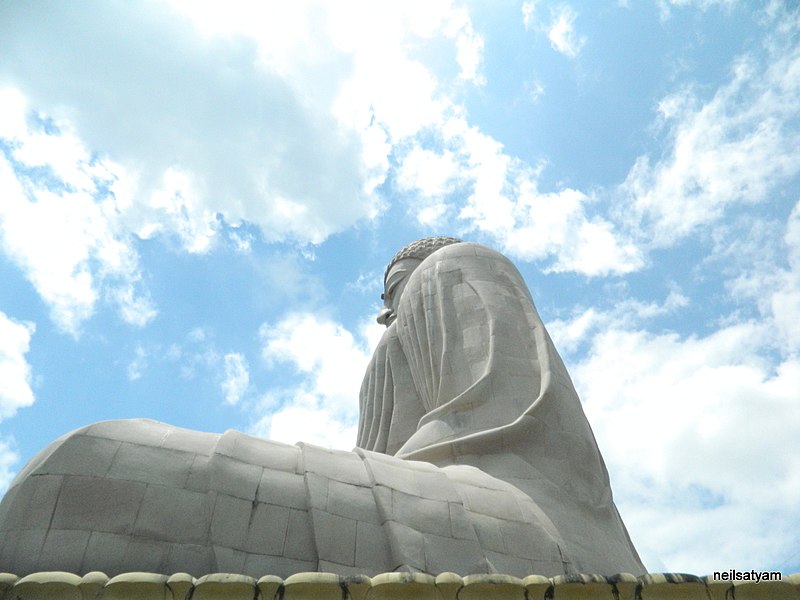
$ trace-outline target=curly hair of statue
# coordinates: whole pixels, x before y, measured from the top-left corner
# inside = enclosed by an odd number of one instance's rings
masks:
[[[446,246],[453,244],[462,242],[462,240],[454,237],[442,236],[434,236],[419,239],[408,244],[402,248],[394,255],[386,268],[384,275],[384,283],[393,265],[402,259],[409,258],[414,258],[422,261],[434,252]]]

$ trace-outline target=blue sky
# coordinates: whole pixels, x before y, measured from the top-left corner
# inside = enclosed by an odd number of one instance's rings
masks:
[[[39,449],[68,430],[102,419],[144,417],[217,433],[232,428],[279,440],[351,448],[355,441],[358,387],[381,327],[375,324],[384,266],[399,246],[424,235],[447,234],[491,245],[515,260],[572,375],[607,463],[617,503],[649,570],[703,573],[730,568],[800,571],[800,62],[800,16],[795,2],[716,0],[473,2],[200,3],[176,0],[159,2],[0,3],[0,492]]]

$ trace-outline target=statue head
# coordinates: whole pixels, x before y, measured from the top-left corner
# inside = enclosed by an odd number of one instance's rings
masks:
[[[378,323],[383,324],[388,327],[396,318],[396,313],[400,298],[411,274],[422,261],[437,250],[448,245],[463,241],[453,237],[438,236],[424,238],[415,241],[405,246],[395,254],[386,268],[384,278],[384,291],[381,297],[384,303],[384,307],[380,312],[377,318]]]

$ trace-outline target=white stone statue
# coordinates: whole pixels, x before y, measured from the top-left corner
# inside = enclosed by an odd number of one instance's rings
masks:
[[[580,573],[645,573],[612,499],[607,472],[573,385],[537,313],[521,275],[505,257],[484,246],[446,238],[427,238],[407,246],[392,259],[385,276],[384,309],[377,319],[388,326],[369,365],[360,394],[361,416],[357,448],[352,452],[270,442],[230,430],[222,435],[191,431],[147,420],[105,421],[68,433],[37,455],[15,479],[0,506],[0,569],[21,575],[42,570],[102,571],[109,575],[127,571],[188,572],[196,576],[212,572],[288,575],[300,571],[328,571],[346,575],[393,571],[562,575]]]

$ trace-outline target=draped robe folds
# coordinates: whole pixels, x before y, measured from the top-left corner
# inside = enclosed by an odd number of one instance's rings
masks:
[[[566,567],[582,572],[643,571],[643,567],[614,504],[607,470],[571,380],[536,310],[527,287],[515,266],[500,253],[479,244],[457,243],[434,252],[414,270],[399,303],[397,319],[387,329],[369,365],[362,389],[358,447],[388,453],[407,460],[425,461],[450,470],[449,465],[470,465],[518,488],[535,504],[543,527],[556,539]]]
[[[187,430],[147,420],[111,421],[90,425],[64,436],[39,453],[17,476],[0,505],[0,569],[23,575],[36,571],[102,571],[111,576],[126,571],[210,573],[219,572],[286,576],[299,571],[328,571],[345,575],[400,570],[433,573],[499,572],[518,576],[593,573],[645,572],[613,503],[606,470],[572,383],[539,318],[520,274],[504,256],[478,244],[458,243],[435,251],[413,271],[399,303],[397,320],[388,327],[371,360],[361,389],[358,446],[353,452],[271,442],[230,430],[222,435]]]

